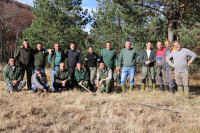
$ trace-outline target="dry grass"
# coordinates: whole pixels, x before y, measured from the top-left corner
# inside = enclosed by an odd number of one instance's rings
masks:
[[[198,91],[195,91],[194,99],[186,100],[179,95],[172,96],[171,94],[166,92],[162,93],[158,91],[145,92],[136,90],[122,94],[112,93],[114,94],[99,94],[95,96],[85,92],[64,92],[60,94],[51,94],[47,95],[43,94],[40,95],[34,94],[30,91],[23,91],[19,93],[7,94],[4,85],[3,81],[0,81],[1,88],[0,89],[0,132],[50,132],[64,132],[62,133],[71,132],[101,132],[105,133],[110,132],[163,132],[200,132],[200,98],[198,95]],[[176,113],[140,105],[138,103],[154,104],[172,109],[180,110],[182,112]],[[140,80],[140,76],[137,76],[136,80]],[[48,69],[47,73],[50,73]]]

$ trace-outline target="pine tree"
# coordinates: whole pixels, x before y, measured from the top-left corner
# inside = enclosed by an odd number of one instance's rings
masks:
[[[88,15],[88,11],[82,9],[84,8],[80,7],[82,0],[35,0],[34,3],[33,13],[35,16],[35,18],[31,25],[31,27],[25,30],[23,33],[24,38],[29,40],[30,44],[35,44],[39,42],[43,43],[46,47],[52,47],[55,42],[60,42],[61,46],[67,47],[72,42],[80,43],[80,41],[84,41],[87,36],[87,33],[83,32],[83,30],[82,30],[90,20],[90,16]]]
[[[168,38],[171,42],[172,41],[175,39],[177,39],[176,34],[176,30],[180,28],[184,24],[188,26],[190,26],[196,23],[196,22],[200,22],[200,15],[199,17],[200,11],[200,1],[198,0],[140,0],[142,1],[134,0],[125,0],[127,1],[121,0],[114,0],[115,2],[120,4],[121,5],[125,8],[129,9],[129,12],[127,12],[127,15],[130,15],[135,12],[135,8],[141,9],[150,17],[155,17],[154,12],[160,14],[160,16],[165,18],[167,20],[166,23],[168,30]]]

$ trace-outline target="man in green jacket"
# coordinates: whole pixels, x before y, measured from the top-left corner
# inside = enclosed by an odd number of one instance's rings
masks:
[[[72,89],[74,85],[73,86],[72,76],[71,78],[71,73],[67,68],[66,70],[66,66],[63,62],[61,63],[60,64],[60,69],[58,69],[55,73],[54,81],[53,85],[56,91],[61,92],[62,90],[62,88],[70,88]]]
[[[114,71],[117,57],[117,53],[116,50],[111,48],[111,43],[109,42],[106,43],[106,48],[104,48],[101,52],[100,57],[101,61],[103,61],[105,63],[106,67],[112,69],[112,71]]]
[[[113,74],[112,69],[108,68],[107,69],[104,63],[105,62],[100,62],[99,65],[99,69],[97,75],[97,80],[96,84],[97,88],[97,92],[100,91],[100,93],[106,92],[107,93],[111,92],[113,85],[113,80],[112,76]]]
[[[45,73],[45,70],[44,70],[46,63],[46,57],[48,56],[49,52],[49,51],[50,50],[46,49],[43,48],[41,43],[37,43],[37,47],[34,51],[34,66],[33,71],[35,74],[35,70],[36,68],[40,68],[42,73]]]
[[[89,78],[88,72],[82,68],[82,63],[80,62],[78,62],[76,66],[78,67],[75,69],[75,78],[78,86],[80,87],[82,85],[87,88],[88,88]]]
[[[121,78],[122,92],[125,92],[125,89],[126,81],[129,74],[130,80],[130,85],[129,90],[132,90],[134,85],[134,75],[136,67],[135,68],[136,64],[136,61],[140,60],[139,59],[140,52],[139,52],[136,50],[132,48],[131,49],[131,44],[128,40],[125,44],[125,47],[127,48],[122,49],[120,53],[119,61],[117,69],[118,71],[120,68],[121,65],[122,67],[122,60],[123,62],[122,74]]]
[[[60,44],[58,42],[54,44],[54,50],[50,51],[48,57],[48,61],[51,65],[51,69],[52,81],[52,92],[55,92],[56,91],[53,85],[54,83],[54,77],[56,72],[60,67],[60,63],[65,61],[65,55],[64,51],[60,48]]]
[[[9,60],[9,64],[4,68],[3,75],[4,79],[6,83],[6,88],[8,93],[11,93],[15,91],[21,91],[21,90],[26,84],[25,80],[24,82],[23,79],[23,72],[21,68],[15,64],[15,60],[14,58],[10,58]]]
[[[31,90],[31,79],[33,67],[34,59],[34,53],[32,48],[30,48],[28,40],[24,40],[23,43],[23,47],[20,48],[17,53],[15,57],[15,60],[19,59],[19,66],[20,66],[22,70],[23,76],[23,78],[26,70],[27,80],[27,86],[28,90]]]

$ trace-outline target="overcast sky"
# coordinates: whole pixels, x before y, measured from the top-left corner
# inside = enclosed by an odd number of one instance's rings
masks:
[[[83,0],[81,7],[85,8],[83,9],[88,9],[89,13],[91,13],[92,9],[95,10],[97,6],[97,4],[96,0]],[[16,0],[18,1],[22,3],[23,3],[33,6],[33,0]],[[88,32],[89,32],[91,28],[90,24],[88,24],[84,30]]]

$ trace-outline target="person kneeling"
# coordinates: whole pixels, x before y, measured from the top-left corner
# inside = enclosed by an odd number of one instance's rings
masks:
[[[86,87],[87,89],[88,87],[89,76],[87,72],[87,71],[82,68],[82,63],[78,62],[77,64],[77,68],[75,70],[75,78],[77,83],[77,87],[80,88],[82,88],[82,86]]]
[[[6,88],[8,93],[11,93],[15,91],[21,91],[21,90],[26,84],[25,80],[24,82],[23,79],[23,72],[20,67],[15,64],[15,60],[14,58],[10,58],[9,61],[8,65],[4,68],[3,75],[4,79],[6,83]]]
[[[33,81],[32,88],[34,93],[36,93],[37,90],[39,92],[41,90],[45,92],[47,92],[50,86],[47,84],[47,78],[45,73],[43,72],[41,72],[41,68],[38,67],[34,69],[37,71],[33,74]]]
[[[53,86],[57,92],[61,92],[62,90],[62,88],[67,88],[67,89],[69,88],[73,88],[73,84],[70,71],[69,72],[67,68],[66,70],[66,65],[64,63],[60,63],[60,69],[57,70],[54,77],[54,81]],[[60,91],[59,89],[60,87]]]
[[[112,69],[107,69],[104,63],[102,62],[98,65],[100,65],[97,75],[97,92],[100,91],[100,93],[107,92],[105,93],[109,93],[112,89],[113,85],[112,73],[113,75]]]

